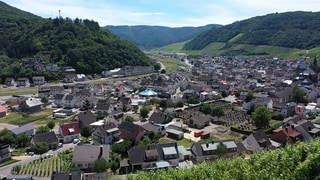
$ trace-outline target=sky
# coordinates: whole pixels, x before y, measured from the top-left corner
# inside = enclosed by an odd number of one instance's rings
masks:
[[[272,13],[277,13],[292,11],[311,11],[315,12],[319,11],[320,5],[320,0],[1,0],[4,2],[17,8],[45,18],[54,18],[59,16],[59,10],[62,17],[68,17],[72,19],[79,18],[93,20],[98,22],[100,26],[113,25],[156,25],[173,27],[194,26],[200,26],[210,24],[217,24],[226,25],[241,20]]]

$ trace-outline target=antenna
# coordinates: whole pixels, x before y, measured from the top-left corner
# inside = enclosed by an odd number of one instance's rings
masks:
[[[61,18],[61,10],[59,8],[59,18]]]

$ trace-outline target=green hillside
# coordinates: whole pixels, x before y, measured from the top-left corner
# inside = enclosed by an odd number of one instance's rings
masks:
[[[237,44],[231,43],[215,42],[211,43],[202,49],[200,50],[187,50],[183,49],[184,45],[188,42],[184,42],[180,43],[176,43],[156,49],[156,51],[163,53],[174,53],[183,52],[192,55],[203,54],[207,54],[227,56],[237,56],[250,57],[255,56],[272,57],[276,57],[286,59],[296,59],[302,56],[307,56],[314,57],[320,55],[320,47],[313,48],[309,50],[300,49],[294,48],[290,48],[274,46],[262,45],[257,45]]]
[[[183,27],[175,28],[160,26],[147,26],[143,25],[135,26],[106,26],[105,28],[109,30],[113,33],[124,39],[131,41],[139,47],[148,50],[164,46],[175,43],[186,41],[191,39],[195,37],[201,33],[212,28],[220,27],[222,25],[213,24],[197,27]]]
[[[202,50],[212,43],[217,42],[226,43],[226,46],[220,50],[223,51],[228,51],[230,55],[235,53],[244,55],[252,53],[246,50],[245,47],[239,48],[239,45],[234,46],[236,44],[260,46],[267,46],[289,48],[295,51],[299,49],[304,50],[316,48],[320,45],[320,35],[319,26],[320,12],[300,12],[275,13],[263,16],[254,17],[246,20],[238,21],[229,25],[211,29],[201,34],[185,44],[183,48],[185,50]],[[259,54],[264,54],[264,51],[268,54],[269,49],[259,52],[253,52]],[[228,49],[230,48],[234,48],[230,51]],[[253,48],[249,48],[250,51]]]
[[[100,28],[97,22],[90,20],[74,19],[58,17],[53,19],[44,19],[39,17],[12,7],[4,3],[0,2],[0,37],[1,41],[0,46],[0,66],[4,68],[0,72],[0,77],[3,78],[9,76],[17,77],[22,76],[28,76],[36,74],[38,72],[32,72],[21,67],[20,63],[22,59],[35,59],[45,63],[54,63],[63,66],[71,66],[75,68],[78,73],[101,73],[101,71],[127,65],[151,65],[153,62],[138,48],[128,41],[121,39],[104,28]]]
[[[235,180],[252,180],[263,179],[267,180],[272,179],[309,179],[320,179],[320,143],[319,138],[315,140],[306,142],[299,142],[293,145],[287,145],[283,148],[275,150],[264,151],[258,152],[245,158],[241,157],[229,158],[222,158],[213,162],[207,162],[191,168],[181,168],[183,169],[171,168],[166,171],[162,170],[147,172],[141,172],[136,176],[127,176],[129,180],[137,179],[137,180],[160,179],[182,179],[189,180],[193,179],[200,180],[205,179],[228,180],[234,179]]]

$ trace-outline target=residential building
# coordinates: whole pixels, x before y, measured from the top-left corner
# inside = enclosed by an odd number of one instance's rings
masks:
[[[7,77],[9,78],[5,78],[5,80],[4,84],[9,87],[14,86],[16,86],[16,80],[15,82],[14,78],[9,77],[11,78]]]
[[[35,128],[32,123],[28,123],[28,124],[23,125],[10,130],[14,137],[17,138],[19,135],[24,134],[29,135],[27,136],[31,137],[33,136],[35,132]]]
[[[19,87],[30,87],[30,82],[28,78],[18,78],[16,82],[16,86]]]
[[[35,147],[36,143],[40,142],[44,142],[48,144],[49,149],[56,149],[58,146],[58,139],[54,132],[53,131],[49,131],[51,132],[41,134],[37,134],[32,137],[31,142],[31,148],[33,149]]]
[[[73,142],[74,139],[80,139],[80,132],[79,123],[77,122],[72,122],[70,123],[60,124],[59,127],[59,132],[63,139],[63,143],[68,143]]]
[[[7,160],[11,159],[10,146],[9,144],[5,144],[1,143],[0,146],[0,163],[5,162]]]
[[[21,111],[22,112],[28,113],[32,113],[40,111],[44,109],[43,104],[40,99],[36,98],[28,98],[27,100],[20,105]]]
[[[45,78],[44,76],[33,76],[32,79],[33,85],[40,85],[38,86],[43,85],[46,83]]]
[[[109,161],[110,145],[91,145],[89,146],[75,146],[74,149],[72,161],[74,165],[74,167],[82,170],[91,169],[92,169],[95,161],[101,158],[105,159],[107,162]]]
[[[0,118],[5,117],[7,112],[7,108],[5,106],[1,105],[0,106]]]

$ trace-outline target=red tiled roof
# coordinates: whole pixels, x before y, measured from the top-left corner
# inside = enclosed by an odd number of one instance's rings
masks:
[[[5,106],[0,105],[0,112],[7,112],[7,110]]]
[[[63,136],[67,136],[71,135],[69,129],[71,130],[72,128],[74,131],[73,135],[74,134],[79,134],[80,132],[79,123],[77,122],[71,122],[73,123],[62,124],[60,125],[61,131]]]

